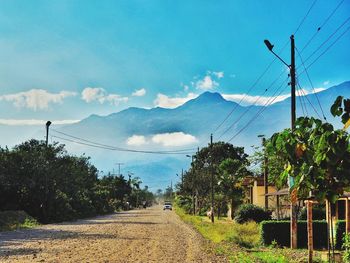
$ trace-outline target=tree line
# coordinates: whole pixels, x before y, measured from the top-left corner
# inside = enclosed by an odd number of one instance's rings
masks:
[[[84,155],[80,156],[71,155],[65,150],[64,145],[56,143],[46,146],[45,142],[32,139],[10,149],[0,147],[0,211],[9,210],[23,210],[38,220],[43,223],[58,222],[108,213],[122,209],[127,209],[153,201],[153,194],[149,192],[147,187],[141,188],[142,181],[138,177],[126,179],[123,175],[116,176],[110,174],[100,177],[97,168],[90,163],[90,158]]]

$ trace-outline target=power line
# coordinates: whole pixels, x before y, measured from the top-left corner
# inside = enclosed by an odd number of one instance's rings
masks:
[[[314,1],[304,17],[303,18],[300,23],[296,30],[295,29],[294,35],[296,35],[296,34],[299,30],[306,19],[314,6],[316,4],[317,0],[314,0]]]
[[[316,98],[322,114],[324,120],[327,121],[327,119],[326,118],[321,104],[316,91],[315,90],[314,86],[312,82],[308,72],[305,66],[304,62],[300,53],[298,49],[299,48],[296,48],[298,55],[301,61],[308,79],[311,86],[314,94]]]
[[[139,150],[136,150],[124,148],[103,144],[89,140],[85,139],[62,132],[58,131],[59,130],[52,129],[52,131],[53,131],[60,134],[82,141],[100,146],[110,148],[114,148],[112,149],[123,151],[136,152],[149,153],[153,152],[158,153],[177,153],[186,152],[192,151],[190,152],[197,150],[194,148],[188,149],[184,149],[167,151],[163,151],[159,150],[155,151]]]
[[[269,64],[266,68],[253,84],[239,101],[239,102],[235,104],[234,108],[230,111],[219,125],[214,129],[213,134],[217,132],[222,126],[241,104],[242,102],[251,91],[259,82],[265,75],[271,67],[274,62],[275,62],[277,58],[274,58]],[[314,0],[314,1],[301,21],[297,27],[294,34],[295,35],[299,30],[311,11],[315,4],[316,4],[317,0]],[[278,54],[281,54],[284,50],[289,42],[287,40]],[[219,140],[227,131],[227,129],[224,133],[219,136]],[[264,94],[267,91],[265,90]],[[233,126],[232,124],[230,127]]]
[[[268,102],[266,102],[264,106],[259,110],[259,112],[254,115],[247,124],[243,127],[226,142],[230,142],[246,129],[260,114],[266,110],[267,106],[270,106],[278,97],[279,96],[283,93],[288,86],[287,84],[286,87],[280,91],[280,93],[276,96],[274,96],[277,92],[283,85],[285,83],[282,83],[282,84],[275,92],[273,96],[275,97],[271,97]]]
[[[350,30],[350,25],[346,30],[337,37],[334,42],[331,43],[321,54],[317,57],[307,66],[306,66],[305,70],[301,72],[300,74],[305,72],[306,69],[307,70],[309,68],[321,57],[335,44]],[[350,20],[350,17],[349,18]]]
[[[323,28],[328,22],[345,0],[341,0],[335,8],[319,27],[318,27],[316,31],[313,35],[303,47],[301,50],[301,53],[305,50],[317,35]]]
[[[321,49],[335,34],[345,25],[349,22],[350,18],[349,16],[346,20],[344,20],[342,24],[336,28],[336,30],[328,36],[326,40],[324,41],[305,59],[304,62],[305,63]]]
[[[321,117],[317,110],[316,109],[307,96],[302,89],[298,80],[297,81],[297,85],[300,89],[302,93],[304,96],[304,97],[309,103],[312,108],[320,119],[321,119]]]
[[[303,96],[297,96],[299,100],[299,101],[302,111],[304,118],[306,115],[305,114],[304,107],[301,97]],[[297,91],[298,91],[298,87],[297,86]],[[299,91],[300,94],[302,92],[300,91]]]
[[[114,151],[129,152],[137,153],[154,154],[165,154],[163,155],[170,154],[182,154],[180,155],[188,154],[192,154],[195,152],[170,152],[154,151],[136,150],[126,149],[110,146],[106,145],[102,146],[101,144],[96,143],[87,143],[76,140],[71,139],[53,135],[52,137],[78,144],[96,148],[110,150]]]
[[[220,140],[223,136],[239,122],[250,110],[263,96],[281,77],[285,72],[285,69],[269,86],[269,87],[265,89],[265,91],[255,100],[253,104],[246,108],[246,109],[231,125],[222,133],[221,134],[218,139]]]

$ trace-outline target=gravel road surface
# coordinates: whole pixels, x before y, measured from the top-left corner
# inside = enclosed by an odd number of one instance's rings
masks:
[[[155,206],[150,208],[117,213],[110,215],[64,223],[46,225],[33,229],[0,233],[0,262],[120,262],[222,262],[223,259],[216,258],[208,252],[209,245],[196,231],[186,224],[172,211],[163,211],[161,206]]]

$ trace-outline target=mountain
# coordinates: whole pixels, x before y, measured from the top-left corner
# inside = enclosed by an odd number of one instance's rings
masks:
[[[92,115],[77,123],[61,127],[58,131],[84,139],[118,147],[139,150],[172,150],[202,147],[207,145],[211,134],[214,133],[214,141],[220,140],[229,141],[238,146],[244,146],[247,152],[252,151],[250,146],[261,144],[260,140],[257,135],[262,134],[269,136],[274,133],[290,126],[290,98],[266,107],[262,106],[241,106],[234,102],[225,100],[219,93],[206,92],[176,108],[172,109],[160,108],[145,109],[132,107],[122,111],[105,116]],[[97,167],[105,172],[114,170],[116,162],[126,163],[122,168],[122,173],[125,174],[129,171],[142,178],[144,182],[153,190],[170,185],[171,181],[178,181],[176,174],[181,172],[181,168],[189,167],[190,159],[183,154],[170,155],[112,151],[77,144],[59,139],[53,139],[66,144],[69,151],[78,154],[86,153]],[[350,82],[345,82],[341,84],[320,92],[302,97],[297,97],[297,117],[303,115],[302,108],[306,107],[308,116],[320,117],[324,114],[328,121],[332,123],[337,127],[341,127],[340,120],[332,117],[329,111],[331,105],[338,95],[350,98]],[[165,146],[153,138],[157,135],[179,132],[196,139],[195,143],[179,146]],[[127,144],[128,139],[133,135],[144,136],[145,144],[137,146]],[[170,137],[161,142],[171,144],[176,143],[178,139]],[[67,137],[52,131],[51,135],[62,137]],[[219,126],[231,111],[232,112],[223,125]],[[309,101],[314,106],[310,106]],[[323,106],[321,110],[319,104]]]

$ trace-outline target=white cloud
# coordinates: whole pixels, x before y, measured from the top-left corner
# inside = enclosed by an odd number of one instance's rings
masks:
[[[15,126],[21,126],[40,125],[45,125],[47,121],[48,120],[29,119],[22,119],[24,120],[18,119],[0,119],[0,124],[4,125]],[[79,122],[81,120],[55,120],[51,122],[53,123],[51,124],[59,125],[70,124]]]
[[[223,97],[227,100],[236,102],[240,102],[240,104],[244,106],[249,105],[253,105],[251,104],[258,105],[264,105],[272,101],[273,97],[274,98],[276,99],[272,102],[274,103],[285,100],[285,99],[289,97],[291,95],[282,95],[274,97],[262,96],[253,96],[245,94],[222,94]]]
[[[166,95],[159,93],[154,101],[154,105],[158,107],[169,108],[175,108],[183,104],[188,101],[197,97],[199,95],[197,95],[193,93],[188,93],[186,97],[175,97],[173,98],[169,97]]]
[[[273,104],[284,100],[290,97],[290,94],[286,94],[272,97],[270,96],[253,96],[245,94],[222,94],[223,97],[227,100],[233,101],[236,102],[240,102],[240,104],[245,106],[254,104],[255,105],[260,105]],[[305,89],[299,90],[299,88],[296,92],[296,96],[302,96],[306,95],[320,92],[326,89],[322,87],[318,88],[315,88],[315,92],[309,91]]]
[[[35,111],[39,109],[40,110],[44,110],[49,108],[49,104],[52,103],[58,104],[63,103],[63,99],[69,97],[77,95],[75,92],[66,91],[62,91],[58,93],[49,93],[48,91],[41,89],[32,89],[25,92],[13,93],[15,94],[0,95],[0,101],[4,100],[5,101],[12,102],[15,107],[20,108],[26,108],[31,109]]]
[[[108,94],[105,89],[98,87],[94,88],[90,87],[86,87],[82,92],[81,97],[85,102],[89,103],[94,101],[98,101],[101,104],[108,102],[112,105],[118,106],[120,102],[126,102],[128,101],[128,97],[123,97],[117,94]]]
[[[193,136],[189,134],[186,134],[182,132],[175,132],[173,133],[169,133],[157,134],[152,137],[152,142],[157,143],[155,144],[160,144],[163,146],[182,146],[192,144],[198,142],[198,140]]]
[[[134,146],[138,146],[147,144],[147,142],[145,138],[145,136],[139,135],[134,135],[128,138],[126,143],[128,144],[126,145]]]
[[[325,82],[324,80],[323,85],[328,86],[326,85],[330,84],[330,81],[328,80],[326,81]]]
[[[210,90],[215,88],[219,86],[219,83],[213,80],[210,75],[206,75],[204,78],[198,81],[197,81],[195,85],[197,89],[206,90]]]
[[[224,76],[224,72],[222,71],[220,72],[213,72],[213,75],[217,77],[219,79],[223,78]]]
[[[141,97],[145,95],[146,93],[146,89],[142,88],[142,89],[137,90],[131,94],[133,95],[131,96]]]

